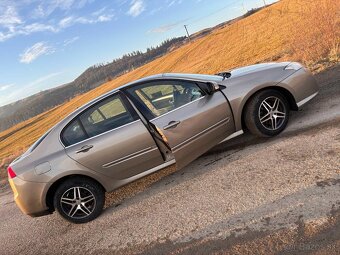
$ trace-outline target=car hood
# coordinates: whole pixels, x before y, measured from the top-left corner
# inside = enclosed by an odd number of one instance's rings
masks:
[[[231,89],[234,88],[238,90],[240,88],[246,88],[250,89],[263,87],[270,86],[274,86],[281,82],[292,74],[297,71],[293,69],[285,69],[291,62],[281,62],[279,63],[270,63],[258,64],[239,68],[229,71],[231,75],[229,78],[222,80],[221,84]]]
[[[273,63],[265,63],[252,65],[234,69],[228,72],[232,73],[230,78],[236,78],[242,76],[251,74],[264,71],[275,68],[279,68],[282,67],[282,71],[290,62],[283,62],[277,63],[271,62]]]

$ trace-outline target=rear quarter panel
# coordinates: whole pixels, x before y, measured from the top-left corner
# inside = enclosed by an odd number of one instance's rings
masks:
[[[45,139],[34,151],[22,158],[12,163],[13,169],[19,178],[27,182],[44,183],[48,183],[52,185],[54,182],[63,177],[76,174],[87,176],[93,178],[99,182],[106,190],[110,190],[112,185],[112,179],[108,177],[89,169],[73,160],[66,154],[65,150],[60,141],[59,137],[62,126],[54,128],[51,132]],[[50,170],[41,174],[37,173],[37,166],[46,163],[50,164]]]

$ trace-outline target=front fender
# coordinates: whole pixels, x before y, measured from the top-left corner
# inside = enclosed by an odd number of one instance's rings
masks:
[[[263,89],[268,88],[274,87],[278,87],[280,83],[296,73],[296,70],[285,70],[283,65],[278,65],[267,69],[235,77],[236,78],[231,77],[230,79],[226,79],[222,84],[226,87],[221,91],[225,94],[229,101],[233,112],[236,131],[242,130],[242,113],[245,106],[247,102],[254,94]],[[294,91],[289,85],[281,86],[290,93],[294,95]]]

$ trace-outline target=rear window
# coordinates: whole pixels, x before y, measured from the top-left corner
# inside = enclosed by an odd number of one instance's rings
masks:
[[[78,119],[75,119],[69,124],[63,132],[63,141],[66,146],[68,146],[82,141],[83,140],[87,139],[87,135],[84,131]]]
[[[78,115],[75,119],[70,122],[62,132],[61,138],[64,145],[69,146],[90,138],[96,136],[114,129],[125,125],[134,121],[138,119],[138,116],[132,108],[124,97],[117,93],[117,94],[112,95],[93,105]]]
[[[90,108],[80,115],[79,119],[89,137],[92,137],[124,125],[134,121],[134,119],[129,110],[127,109],[119,95],[115,95]]]

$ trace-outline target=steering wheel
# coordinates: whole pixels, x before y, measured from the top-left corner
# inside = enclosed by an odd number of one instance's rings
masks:
[[[185,88],[183,94],[185,94],[191,96],[187,98],[190,98],[190,101],[193,101],[195,99],[195,95],[192,93],[193,89],[191,88]]]

